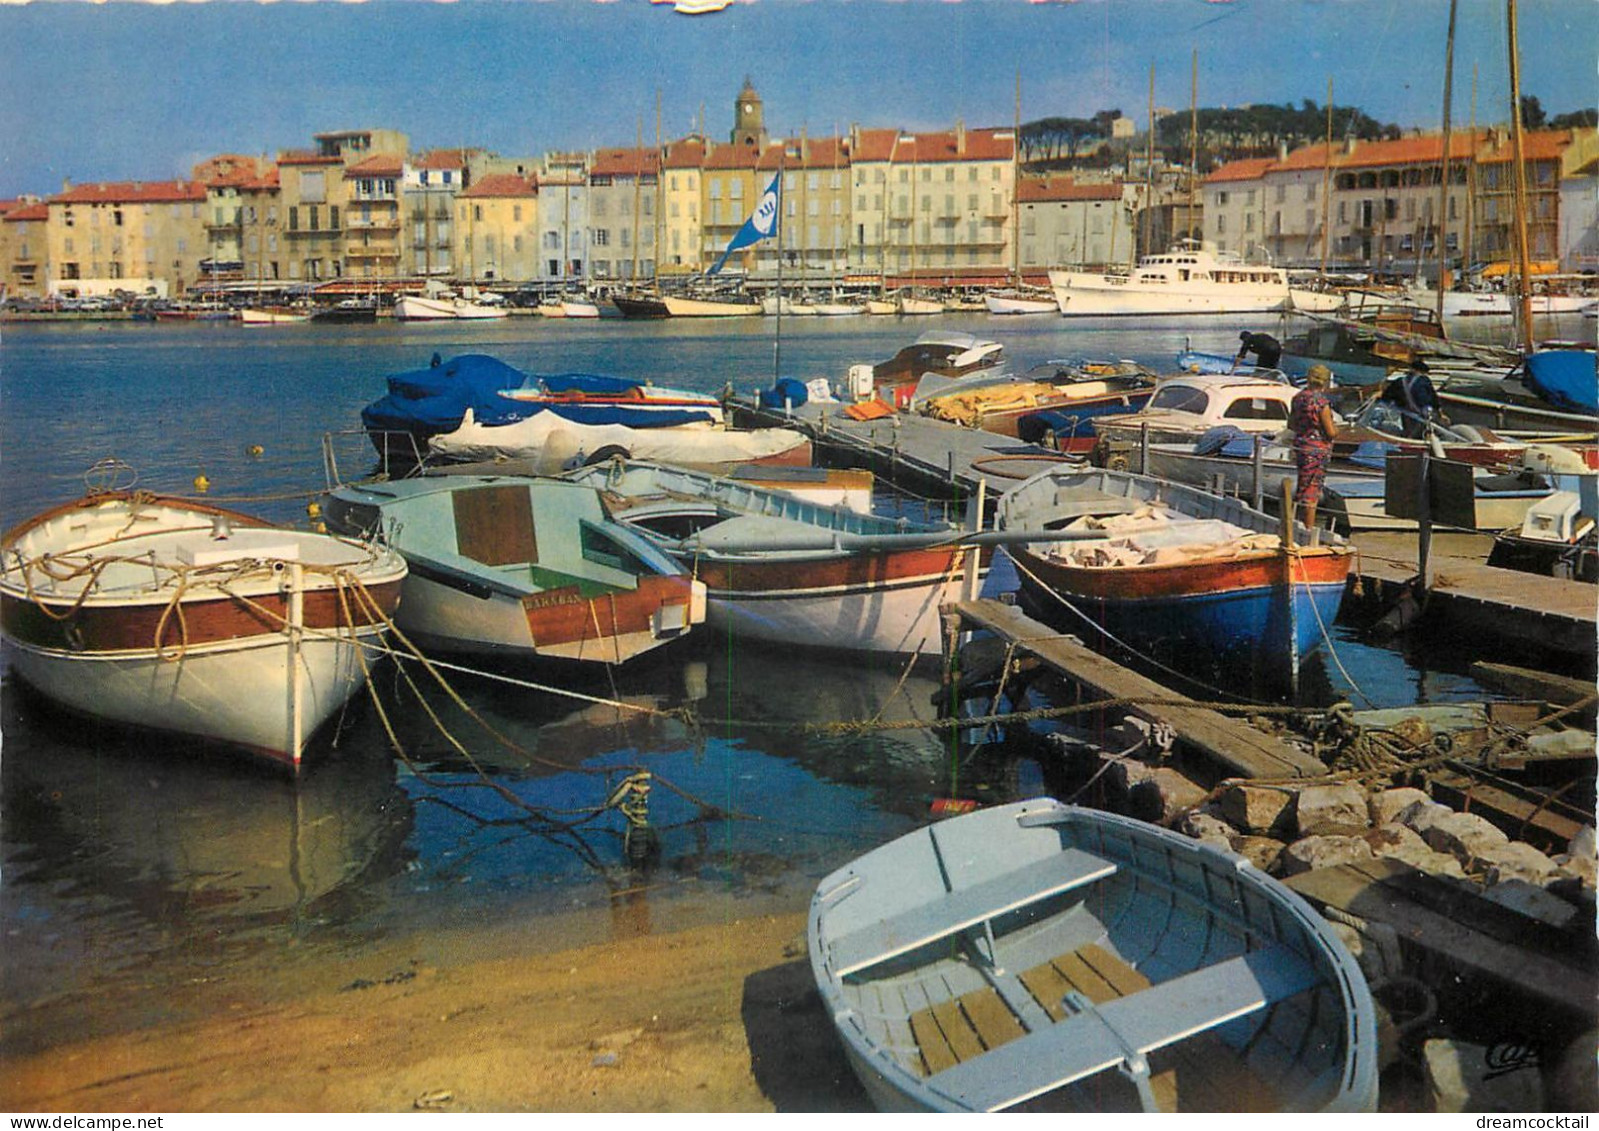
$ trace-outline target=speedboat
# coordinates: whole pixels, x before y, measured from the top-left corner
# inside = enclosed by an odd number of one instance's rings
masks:
[[[1,537],[0,622],[16,674],[51,700],[95,718],[234,746],[296,773],[310,739],[365,683],[363,649],[377,649],[399,597],[407,566],[398,553],[321,534],[283,529],[244,514],[188,500],[127,492],[104,492],[54,508],[13,528]]]
[[[957,544],[962,532],[945,524],[919,524],[862,513],[844,506],[824,506],[784,491],[764,489],[747,481],[646,464],[618,462],[577,472],[571,478],[603,492],[612,516],[650,539],[708,586],[709,623],[732,636],[783,645],[884,653],[936,655],[941,650],[940,606],[956,598],[975,552]]]
[[[441,475],[339,487],[331,492],[325,510],[330,527],[402,553],[410,566],[395,623],[407,638],[421,647],[500,656],[619,664],[683,636],[705,617],[705,588],[638,535],[608,518],[595,489],[557,480],[505,476]]]
[[[922,378],[929,374],[946,379],[997,375],[1005,364],[1002,344],[962,332],[932,331],[919,336],[914,343],[899,350],[891,359],[875,364],[860,364],[849,367],[847,382],[851,393],[858,399],[880,399],[897,408],[905,409],[911,406]]]
[[[879,1111],[1375,1111],[1379,1068],[1376,1010],[1359,966],[1329,925],[1302,898],[1233,853],[1131,818],[1036,798],[933,823],[868,852],[821,880],[811,903],[806,939],[813,978],[854,1072]]]

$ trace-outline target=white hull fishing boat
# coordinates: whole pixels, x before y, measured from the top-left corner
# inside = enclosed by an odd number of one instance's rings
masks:
[[[1284,311],[1333,311],[1342,304],[1340,295],[1291,288],[1285,270],[1247,263],[1235,256],[1217,252],[1207,245],[1195,246],[1190,242],[1166,253],[1143,257],[1134,271],[1125,274],[1053,270],[1048,275],[1060,312],[1067,317],[1236,314]]]
[[[1009,289],[985,292],[984,303],[989,313],[996,315],[1019,315],[1060,314],[1060,306],[1050,292],[1030,289]]]
[[[1145,823],[1041,798],[990,809],[931,825],[871,851],[821,881],[810,908],[808,939],[813,976],[852,1066],[879,1110],[992,1111],[1374,1111],[1378,1065],[1375,1008],[1358,966],[1328,925],[1299,897],[1234,854]]]
[[[415,478],[380,484],[338,487],[328,498],[329,525],[350,535],[375,539],[402,553],[410,565],[396,624],[414,643],[453,651],[610,664],[622,663],[682,636],[705,619],[705,589],[639,536],[607,519],[597,493],[590,488],[548,479],[464,475]]]
[[[661,297],[669,315],[676,317],[724,317],[757,316],[762,313],[762,306],[756,302],[733,298],[704,298],[681,295],[665,294]]]
[[[236,746],[278,765],[297,771],[308,739],[365,683],[360,648],[377,647],[407,571],[396,553],[323,535],[277,528],[248,516],[191,501],[122,493],[97,494],[46,512],[5,533],[0,578],[0,621],[13,668],[28,684],[69,709],[119,724],[155,729]]]
[[[293,308],[259,307],[240,309],[239,316],[240,323],[247,326],[295,324],[310,322],[312,316],[309,310]]]
[[[396,300],[394,314],[397,319],[405,321],[493,320],[508,317],[506,308],[473,302],[463,298],[436,298],[412,295],[405,295]]]
[[[772,643],[865,652],[937,654],[941,648],[939,606],[957,598],[971,552],[956,544],[962,532],[946,525],[906,525],[897,520],[817,504],[784,492],[753,487],[746,481],[651,465],[619,463],[578,472],[573,479],[604,491],[611,514],[653,540],[708,586],[710,624],[734,636]]]

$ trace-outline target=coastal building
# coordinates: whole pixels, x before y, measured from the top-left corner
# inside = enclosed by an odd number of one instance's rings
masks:
[[[1559,217],[1559,256],[1562,270],[1569,273],[1599,273],[1599,151],[1599,132],[1569,148],[1563,164],[1560,186]]]
[[[812,139],[802,135],[800,139],[787,141],[784,148],[782,218],[779,233],[784,258],[783,267],[786,279],[833,282],[841,277],[846,269],[850,216],[850,169],[849,138],[836,136]]]
[[[1234,252],[1247,260],[1261,260],[1266,228],[1266,192],[1264,182],[1265,173],[1275,163],[1275,158],[1256,158],[1230,162],[1204,178],[1202,190],[1204,199],[1202,227],[1204,239],[1213,243],[1219,252]]]
[[[540,187],[538,217],[541,272],[539,277],[547,283],[581,283],[586,279],[588,206],[588,155],[575,153],[546,153],[538,179]]]
[[[165,288],[178,296],[205,281],[201,263],[209,259],[210,247],[203,211],[207,200],[207,188],[196,180],[98,183],[64,187],[62,192],[48,198],[45,240],[44,293],[70,296],[102,295],[121,290],[138,293]]]
[[[280,153],[277,161],[280,179],[280,199],[285,219],[282,231],[287,279],[292,282],[314,283],[341,277],[344,271],[344,214],[346,186],[343,177],[343,163],[336,154],[303,150]]]
[[[693,135],[668,143],[663,154],[662,205],[659,229],[661,237],[659,273],[665,275],[695,273],[703,269],[701,219],[703,169],[708,146],[703,136]]]
[[[470,187],[457,194],[454,259],[460,266],[459,276],[487,284],[535,279],[540,273],[539,222],[539,183],[535,177],[509,173],[492,173],[476,179]]]
[[[852,200],[849,215],[850,238],[846,255],[849,270],[858,275],[885,279],[888,269],[887,253],[889,178],[900,135],[898,129],[864,129],[852,124],[848,137]]]
[[[363,280],[390,279],[400,274],[404,258],[401,187],[404,182],[404,159],[402,154],[379,152],[345,167],[343,172],[346,218],[344,253],[347,276]]]
[[[712,145],[705,157],[701,178],[701,257],[707,268],[715,263],[734,236],[749,217],[759,196],[776,172],[777,162],[775,151],[762,172],[763,152],[741,141]],[[722,269],[750,273],[776,269],[776,252],[763,241],[737,252]]]
[[[0,283],[7,295],[38,299],[43,296],[42,284],[46,260],[46,236],[49,211],[47,205],[36,196],[25,196],[0,202]]]
[[[614,148],[595,151],[588,172],[588,234],[591,251],[590,276],[594,280],[652,278],[655,273],[661,154],[653,148]]]
[[[1062,266],[1102,268],[1129,263],[1135,252],[1136,216],[1132,206],[1138,198],[1139,186],[1127,186],[1121,181],[1083,182],[1065,174],[1022,178],[1017,185],[1017,208],[1020,226],[1019,262],[1023,275]]]
[[[428,151],[407,163],[402,174],[402,213],[407,223],[405,273],[426,278],[447,278],[456,274],[455,199],[469,179],[467,154],[462,149]]]
[[[254,178],[235,183],[241,218],[240,223],[243,270],[246,278],[266,282],[281,281],[287,277],[285,255],[287,250],[283,235],[283,214],[280,207],[281,192],[278,166],[268,163]]]
[[[207,197],[204,212],[204,222],[208,245],[208,257],[200,263],[207,280],[232,282],[253,275],[246,271],[243,248],[243,213],[240,189],[259,177],[257,158],[245,155],[226,154],[213,157],[195,166],[190,175],[206,187]]]
[[[1526,199],[1527,254],[1537,273],[1557,272],[1561,253],[1560,213],[1566,169],[1580,167],[1583,156],[1594,156],[1594,130],[1566,130],[1525,131],[1523,145]],[[1515,206],[1514,149],[1507,131],[1492,130],[1475,153],[1477,218],[1475,248],[1478,258],[1497,271],[1510,269],[1517,257],[1514,228]]]

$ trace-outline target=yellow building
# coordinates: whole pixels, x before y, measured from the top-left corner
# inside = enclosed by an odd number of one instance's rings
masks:
[[[818,276],[822,282],[843,276],[850,242],[851,167],[848,137],[803,138],[786,142],[783,151],[783,193],[779,239],[783,251],[785,279],[794,271],[797,281]]]
[[[36,197],[25,197],[0,202],[0,270],[4,270],[0,282],[8,297],[42,298],[46,257],[48,206]]]
[[[702,185],[707,146],[703,137],[691,136],[669,143],[663,156],[664,166],[660,264],[660,274],[692,274],[704,269],[703,234],[701,229]]]
[[[402,247],[401,187],[404,171],[404,159],[399,155],[378,153],[343,169],[344,193],[346,202],[344,256],[347,276],[358,279],[391,279],[401,275]]]
[[[459,265],[461,277],[489,285],[507,282],[525,282],[538,276],[540,264],[539,231],[539,186],[535,177],[502,173],[483,176],[456,196],[456,213],[454,258]]]
[[[344,273],[344,215],[346,192],[342,161],[338,156],[304,151],[290,151],[279,154],[280,203],[283,213],[282,234],[287,281],[312,283],[341,277]]]
[[[207,281],[201,264],[210,260],[210,244],[204,216],[208,190],[198,181],[181,181],[101,183],[68,187],[49,198],[44,291],[66,295],[107,294],[119,289],[141,294],[151,288],[178,296]]]

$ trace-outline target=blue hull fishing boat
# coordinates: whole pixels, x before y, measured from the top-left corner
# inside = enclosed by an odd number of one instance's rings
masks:
[[[1375,1011],[1358,965],[1329,928],[1299,897],[1233,854],[1151,825],[1042,798],[993,808],[931,825],[871,851],[822,880],[812,901],[807,935],[813,976],[855,1072],[879,1109],[954,1111],[1375,1111],[1378,1067]]]
[[[1596,367],[1596,351],[1593,347],[1563,346],[1542,348],[1527,356],[1524,365],[1524,382],[1542,397],[1558,407],[1590,414],[1599,413],[1599,371]]]
[[[997,513],[999,528],[1009,533],[1038,531],[1039,540],[1008,545],[1020,578],[1021,605],[1031,616],[1097,643],[1108,643],[1153,656],[1185,659],[1202,652],[1228,665],[1247,665],[1261,678],[1294,682],[1300,658],[1317,646],[1339,613],[1351,562],[1350,546],[1333,535],[1311,546],[1311,532],[1295,523],[1293,542],[1284,544],[1283,523],[1234,499],[1221,498],[1192,487],[1113,470],[1076,471],[1049,467],[1000,497]]]

